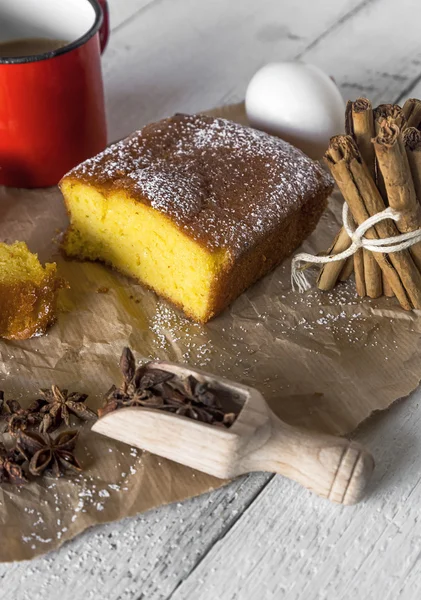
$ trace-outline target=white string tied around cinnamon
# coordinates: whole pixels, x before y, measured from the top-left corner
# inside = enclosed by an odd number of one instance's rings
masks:
[[[291,282],[293,291],[297,288],[300,293],[310,289],[311,285],[299,263],[323,264],[343,260],[353,255],[359,248],[363,248],[372,252],[387,253],[387,254],[407,249],[421,241],[421,229],[391,237],[378,239],[369,239],[363,236],[369,229],[379,222],[387,219],[391,219],[396,222],[400,221],[401,214],[397,211],[389,207],[365,220],[361,225],[354,229],[349,220],[349,208],[346,201],[343,206],[342,215],[343,225],[351,240],[351,245],[344,251],[334,255],[322,256],[317,256],[306,253],[300,253],[293,258],[291,268]]]

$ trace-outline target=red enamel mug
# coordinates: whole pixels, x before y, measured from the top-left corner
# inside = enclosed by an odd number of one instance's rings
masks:
[[[31,188],[55,185],[68,170],[105,148],[107,141],[103,86],[100,57],[108,38],[108,16],[106,0],[1,0],[0,5],[0,185]],[[31,56],[2,57],[7,46],[15,40],[36,40],[62,40],[61,47]]]

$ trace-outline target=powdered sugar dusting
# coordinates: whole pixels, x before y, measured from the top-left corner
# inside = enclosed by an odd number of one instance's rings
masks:
[[[148,126],[124,140],[113,145],[97,156],[85,162],[70,173],[71,177],[92,183],[106,191],[125,189],[136,199],[146,203],[173,219],[186,233],[212,248],[229,248],[237,255],[275,229],[292,213],[299,209],[318,192],[330,192],[331,182],[319,164],[312,161],[300,151],[282,140],[226,120],[197,115],[176,115],[171,118]]]

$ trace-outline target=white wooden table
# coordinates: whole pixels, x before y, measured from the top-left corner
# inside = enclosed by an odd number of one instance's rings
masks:
[[[212,494],[89,531],[51,556],[28,563],[0,566],[0,600],[62,600],[185,599],[200,600],[287,599],[320,600],[421,598],[421,467],[421,396],[420,392],[373,419],[355,435],[372,449],[378,463],[367,500],[354,508],[340,508],[319,499],[286,479],[259,474],[243,478]],[[335,77],[346,99],[366,93],[374,103],[398,101],[410,96],[421,97],[421,5],[417,0],[296,0],[111,0],[112,38],[104,59],[110,140],[119,138],[145,123],[178,111],[192,112],[242,99],[248,80],[258,67],[271,60],[299,58],[317,64]]]

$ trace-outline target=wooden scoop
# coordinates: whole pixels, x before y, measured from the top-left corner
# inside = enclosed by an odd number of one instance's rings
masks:
[[[199,382],[209,382],[213,391],[230,392],[230,398],[234,397],[238,416],[232,426],[228,428],[205,424],[192,419],[158,410],[137,407],[123,408],[107,414],[96,422],[92,430],[163,457],[223,479],[228,479],[253,471],[266,471],[278,473],[296,481],[322,497],[341,504],[353,504],[359,501],[374,467],[374,460],[370,453],[359,444],[339,437],[313,432],[286,424],[273,413],[260,393],[255,389],[184,366],[167,362],[149,363],[150,367],[171,372],[184,379],[192,374]]]

